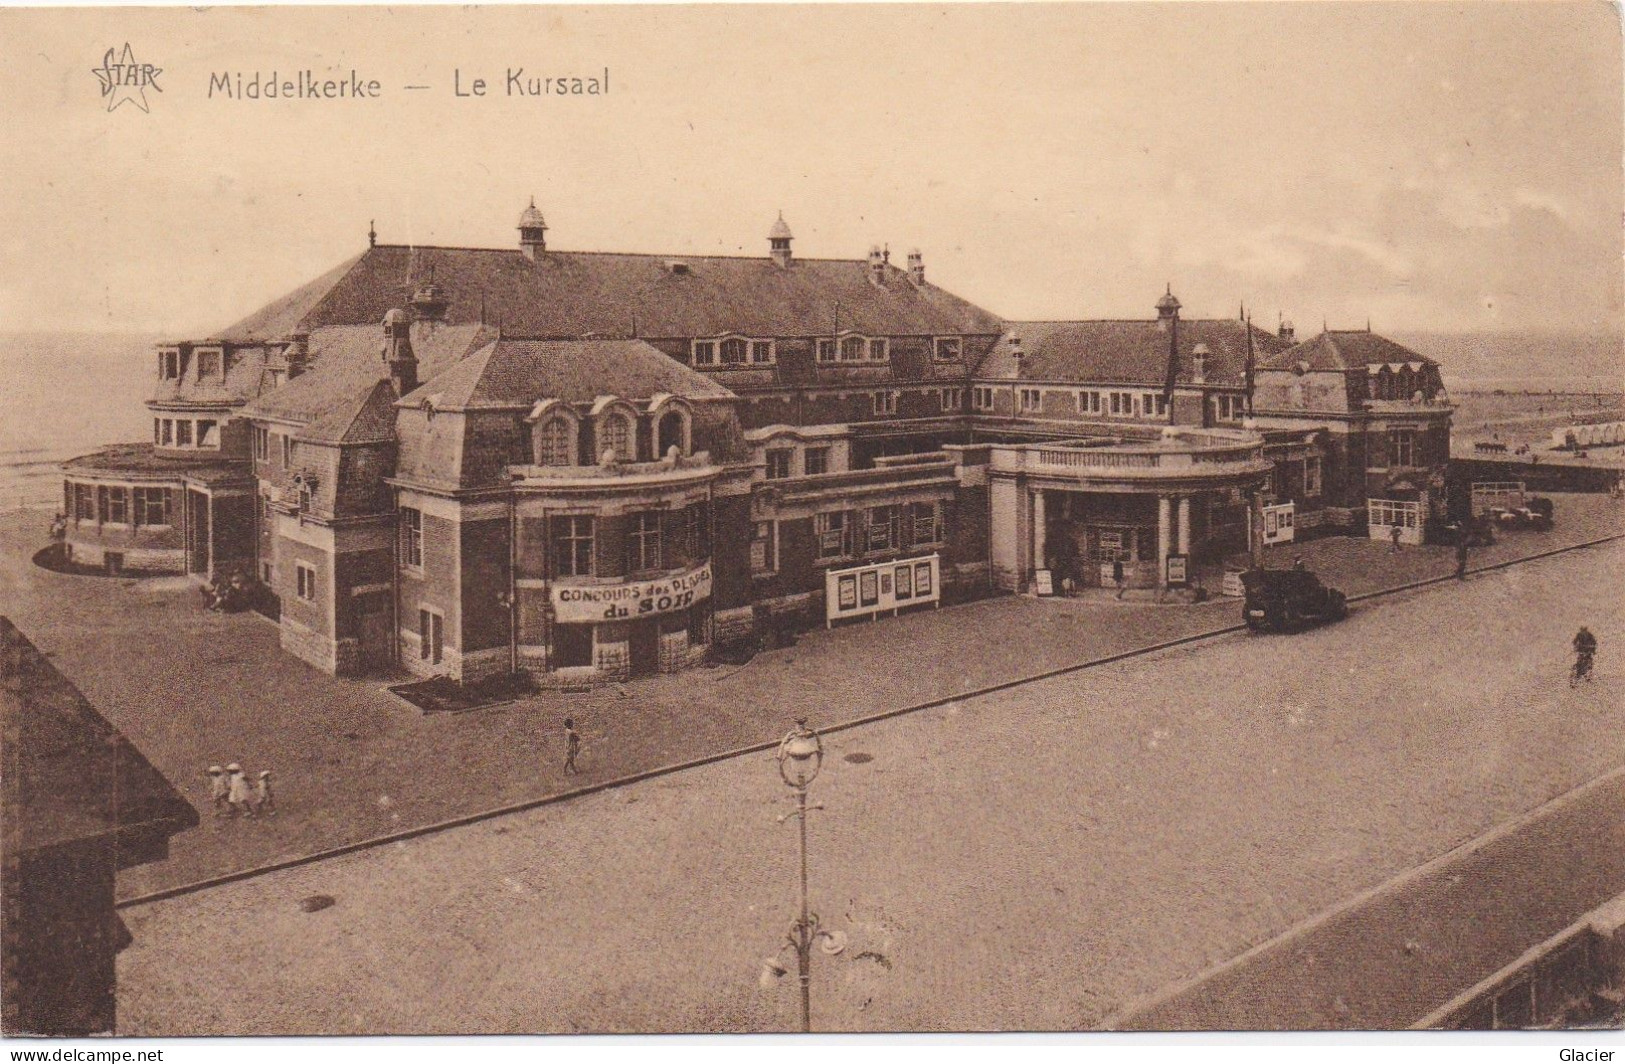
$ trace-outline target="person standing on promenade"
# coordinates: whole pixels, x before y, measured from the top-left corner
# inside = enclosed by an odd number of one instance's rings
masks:
[[[573,719],[566,717],[564,724],[566,749],[565,754],[564,771],[567,775],[580,773],[576,763],[580,748],[580,738],[574,727]]]
[[[1391,553],[1399,553],[1400,549],[1402,532],[1399,524],[1393,524],[1390,529]]]
[[[217,765],[210,765],[207,771],[211,781],[211,795],[215,816],[224,815],[228,809],[228,784],[222,768]]]
[[[1121,557],[1113,560],[1113,579],[1117,586],[1117,590],[1116,597],[1120,600],[1123,596],[1126,589],[1126,580],[1124,564]]]
[[[254,812],[251,802],[251,793],[248,781],[240,764],[234,762],[226,767],[229,775],[228,790],[228,801],[234,815],[239,814],[252,817]]]
[[[276,808],[271,779],[272,774],[270,770],[262,770],[259,774],[255,784],[254,806],[261,813],[274,813]]]

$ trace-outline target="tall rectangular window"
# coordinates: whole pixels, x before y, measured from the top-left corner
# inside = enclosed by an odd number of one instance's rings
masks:
[[[627,535],[628,567],[629,572],[636,572],[660,569],[662,565],[661,536],[661,513],[657,511],[645,511],[633,515]]]
[[[712,341],[697,341],[693,342],[693,365],[698,366],[711,366],[716,364],[716,343]]]
[[[169,518],[168,493],[166,489],[157,487],[134,488],[134,522],[140,525],[166,525],[170,523]]]
[[[837,361],[837,342],[833,339],[818,339],[816,343],[816,357],[818,362],[831,363]]]
[[[793,448],[772,448],[765,451],[767,479],[783,479],[791,476],[794,452]]]
[[[254,457],[258,460],[264,461],[269,459],[269,430],[261,426],[255,426],[253,430],[253,437]]]
[[[814,514],[814,529],[816,560],[823,561],[847,557],[851,552],[849,515],[844,511]]]
[[[891,550],[898,546],[898,528],[899,508],[894,505],[872,507],[867,510],[867,526],[865,540],[865,549],[871,552]]]
[[[197,424],[197,443],[199,447],[214,449],[219,448],[218,422],[213,420],[200,420]]]
[[[939,543],[943,538],[938,504],[933,502],[906,504],[904,526],[908,536],[904,546],[916,547]]]
[[[1410,428],[1396,428],[1389,431],[1390,449],[1390,466],[1409,467],[1416,465],[1416,447],[1415,430]]]
[[[290,467],[293,461],[294,441],[290,435],[279,435],[281,443],[280,448],[281,468],[286,469]]]
[[[1321,457],[1317,455],[1305,456],[1303,473],[1304,493],[1306,497],[1321,495],[1322,485]]]
[[[962,389],[957,387],[949,387],[940,390],[939,395],[941,409],[943,413],[958,412],[962,407]]]
[[[422,512],[416,508],[402,507],[399,512],[400,528],[400,564],[405,567],[419,569],[423,566],[423,543]]]
[[[889,356],[889,344],[886,338],[875,338],[868,341],[868,357],[870,361],[879,362],[887,361]]]
[[[193,442],[193,421],[179,418],[176,422],[176,445],[182,447],[190,447]]]
[[[829,463],[830,447],[824,446],[822,447],[808,447],[804,453],[804,474],[810,476],[822,474],[829,471]]]
[[[296,591],[299,598],[306,601],[314,601],[316,596],[316,572],[313,568],[303,563],[296,563]]]
[[[552,541],[555,572],[559,576],[591,576],[593,571],[594,519],[589,515],[565,515],[552,518]]]
[[[105,523],[124,524],[129,523],[128,496],[125,487],[104,487],[100,489],[104,494],[104,513],[102,518]]]
[[[1041,406],[1042,392],[1035,388],[1021,388],[1018,394],[1020,412],[1033,413],[1040,411]]]
[[[82,521],[92,521],[97,520],[96,501],[94,488],[90,485],[79,484],[74,486],[74,511],[76,519]]]
[[[898,414],[898,391],[883,391],[872,394],[872,411],[875,416],[886,416]]]
[[[776,521],[759,521],[753,523],[753,533],[750,545],[750,562],[752,572],[760,574],[776,571],[777,567],[776,538]]]
[[[747,358],[747,343],[744,339],[736,338],[731,338],[721,342],[721,360],[724,365],[740,365],[745,363]]]
[[[775,359],[774,342],[769,340],[754,340],[750,342],[751,363],[760,365],[773,363]]]
[[[972,401],[973,409],[980,410],[992,410],[994,406],[994,389],[990,386],[975,386],[972,390]]]
[[[849,336],[842,339],[840,343],[840,360],[844,362],[855,362],[862,361],[868,348],[865,338],[856,336]]]

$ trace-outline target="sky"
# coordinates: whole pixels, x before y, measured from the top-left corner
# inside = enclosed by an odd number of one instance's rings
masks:
[[[1622,104],[1620,24],[1613,7],[1587,4],[1235,3],[704,7],[0,10],[0,330],[137,331],[184,337],[218,329],[364,249],[372,219],[382,242],[510,247],[518,213],[534,195],[556,249],[765,254],[767,229],[782,209],[800,256],[861,258],[871,244],[922,249],[929,279],[1008,319],[1146,317],[1169,284],[1192,316],[1232,315],[1244,301],[1261,323],[1402,330],[1622,329]],[[255,101],[208,96],[213,73],[317,76],[380,81],[380,98]],[[134,60],[161,69],[143,101],[101,95],[103,54],[128,43]],[[508,97],[508,69],[534,76],[609,76],[608,94]],[[479,76],[488,95],[458,97]]]

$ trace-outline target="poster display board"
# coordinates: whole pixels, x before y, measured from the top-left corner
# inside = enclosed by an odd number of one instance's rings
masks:
[[[1167,557],[1166,582],[1169,587],[1176,588],[1185,587],[1189,581],[1188,567],[1189,559],[1187,555],[1174,554]]]
[[[940,605],[940,557],[934,554],[926,557],[904,559],[826,572],[826,626],[838,619],[862,616],[874,616],[884,611],[896,612],[900,608],[923,604]]]
[[[1262,506],[1263,534],[1263,542],[1268,545],[1293,541],[1295,530],[1295,503],[1290,502],[1282,504]]]

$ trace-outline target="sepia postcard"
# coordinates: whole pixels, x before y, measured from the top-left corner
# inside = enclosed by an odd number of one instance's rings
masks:
[[[1608,1061],[1625,1020],[1625,192],[1620,10],[1586,3],[1114,3],[4,8],[0,23],[0,560],[3,1032],[9,1039],[287,1036],[1065,1032],[1561,1032],[1563,1060]]]

